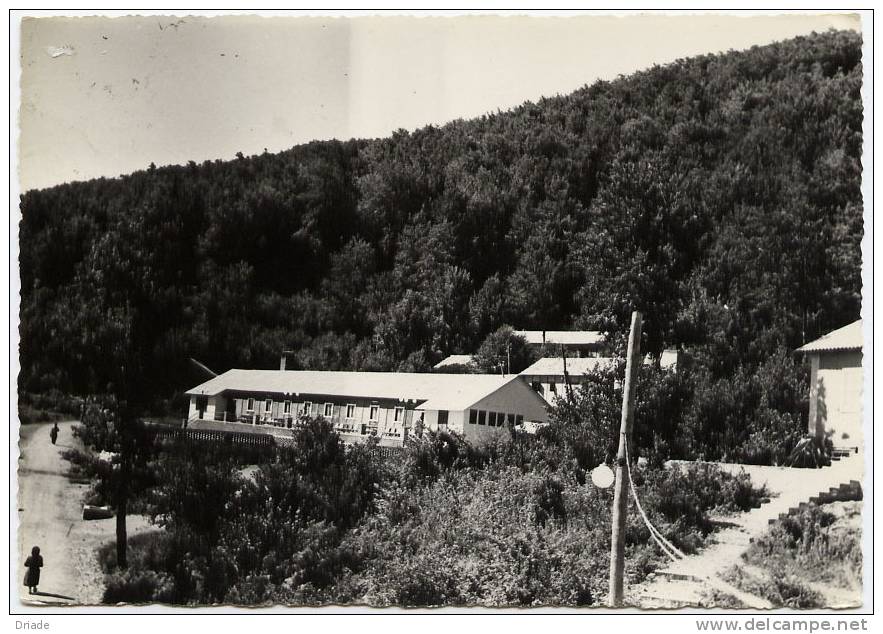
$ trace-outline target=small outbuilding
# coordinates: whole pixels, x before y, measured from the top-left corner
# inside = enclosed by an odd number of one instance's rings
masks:
[[[863,408],[862,403],[863,374],[862,365],[863,335],[862,320],[858,320],[801,347],[797,351],[807,355],[811,365],[808,433],[820,439],[829,438],[836,449],[849,449],[855,451],[862,447]]]
[[[595,372],[612,366],[616,363],[616,359],[605,357],[581,357],[565,359],[561,357],[544,357],[522,371],[519,375],[527,384],[549,404],[554,404],[557,398],[566,396],[568,381],[572,388],[581,388],[586,382],[586,374]]]

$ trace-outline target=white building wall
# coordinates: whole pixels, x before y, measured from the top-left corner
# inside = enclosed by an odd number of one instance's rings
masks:
[[[208,397],[207,403],[205,411],[203,415],[203,419],[210,420],[214,420],[215,404],[215,397]]]
[[[862,393],[863,382],[862,355],[860,351],[819,352],[811,357],[811,378],[809,431],[820,437],[828,436],[835,446],[852,447],[861,447],[863,442],[862,427],[863,420]]]
[[[424,430],[427,431],[438,432],[438,412],[434,410],[424,410]]]
[[[464,422],[468,420],[468,412],[460,411],[449,411],[448,420],[448,429],[462,435],[464,433],[465,427]]]
[[[487,413],[484,425],[470,423],[470,409],[478,411],[495,412],[509,415],[522,416],[525,422],[547,423],[548,419],[547,405],[539,395],[522,380],[516,380],[507,384],[492,394],[477,402],[467,410],[460,413],[464,436],[470,440],[481,440],[505,437],[509,437],[509,431],[507,426],[487,426]]]

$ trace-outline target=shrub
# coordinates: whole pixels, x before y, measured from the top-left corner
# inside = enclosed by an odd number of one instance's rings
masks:
[[[487,464],[499,453],[500,449],[495,444],[473,445],[456,433],[445,431],[438,432],[426,432],[420,437],[412,437],[405,446],[403,462],[403,475],[411,485],[415,485],[436,479],[442,474],[450,470],[457,470],[471,467],[480,468]]]
[[[101,601],[106,604],[127,603],[140,603],[171,602],[173,595],[172,580],[168,575],[151,570],[135,569],[129,569],[122,572],[109,575],[105,583],[105,590]]]
[[[785,461],[786,466],[801,468],[819,468],[830,465],[833,448],[833,443],[829,438],[821,439],[814,436],[804,436],[796,445],[790,453]]]
[[[20,392],[18,402],[19,419],[22,424],[42,422],[51,422],[75,418],[80,415],[83,401],[79,398],[61,392],[55,389],[42,393],[36,393]]]
[[[535,485],[533,493],[533,502],[535,522],[544,527],[548,519],[559,519],[566,520],[566,511],[564,495],[564,486],[557,478],[548,475]]]
[[[198,443],[182,438],[164,444],[164,451],[156,456],[152,466],[158,483],[150,497],[150,514],[165,530],[151,537],[137,536],[130,541],[130,567],[126,573],[114,570],[111,550],[102,553],[106,570],[111,573],[108,600],[146,601],[160,597],[163,601],[186,604],[241,602],[251,604],[287,599],[295,595],[301,600],[319,600],[328,594],[323,590],[353,564],[349,552],[338,547],[343,534],[372,510],[381,467],[370,447],[345,447],[326,421],[310,421],[295,437],[294,447],[274,449],[271,459],[259,465],[253,480],[240,477],[241,452],[222,443]]]
[[[820,594],[804,585],[798,577],[779,573],[772,573],[772,592],[767,593],[767,598],[772,600],[777,605],[790,608],[805,609],[823,607],[823,601]]]

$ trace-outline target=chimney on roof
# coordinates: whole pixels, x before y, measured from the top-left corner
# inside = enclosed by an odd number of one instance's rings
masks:
[[[293,352],[288,350],[283,350],[281,355],[280,362],[280,371],[285,371],[287,363],[287,356]]]

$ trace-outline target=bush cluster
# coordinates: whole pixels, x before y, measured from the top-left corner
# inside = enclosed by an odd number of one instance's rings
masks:
[[[399,453],[383,458],[370,446],[345,447],[326,421],[314,420],[299,432],[293,447],[279,447],[248,477],[235,453],[184,441],[164,446],[154,458],[158,485],[147,494],[150,511],[162,532],[134,540],[129,570],[115,570],[109,555],[103,561],[109,575],[105,601],[314,605],[332,603],[365,603],[378,606],[473,605],[497,606],[592,605],[606,593],[612,492],[587,485],[584,471],[574,463],[557,464],[553,470],[541,459],[527,461],[522,455],[564,455],[567,447],[553,447],[559,435],[524,436],[518,443],[471,446],[453,433],[427,433]],[[635,469],[636,488],[658,529],[687,551],[703,544],[711,528],[707,513],[745,508],[764,492],[753,489],[745,476],[729,476],[709,466],[665,469],[651,466]],[[629,582],[638,582],[662,560],[633,506],[626,535]]]

